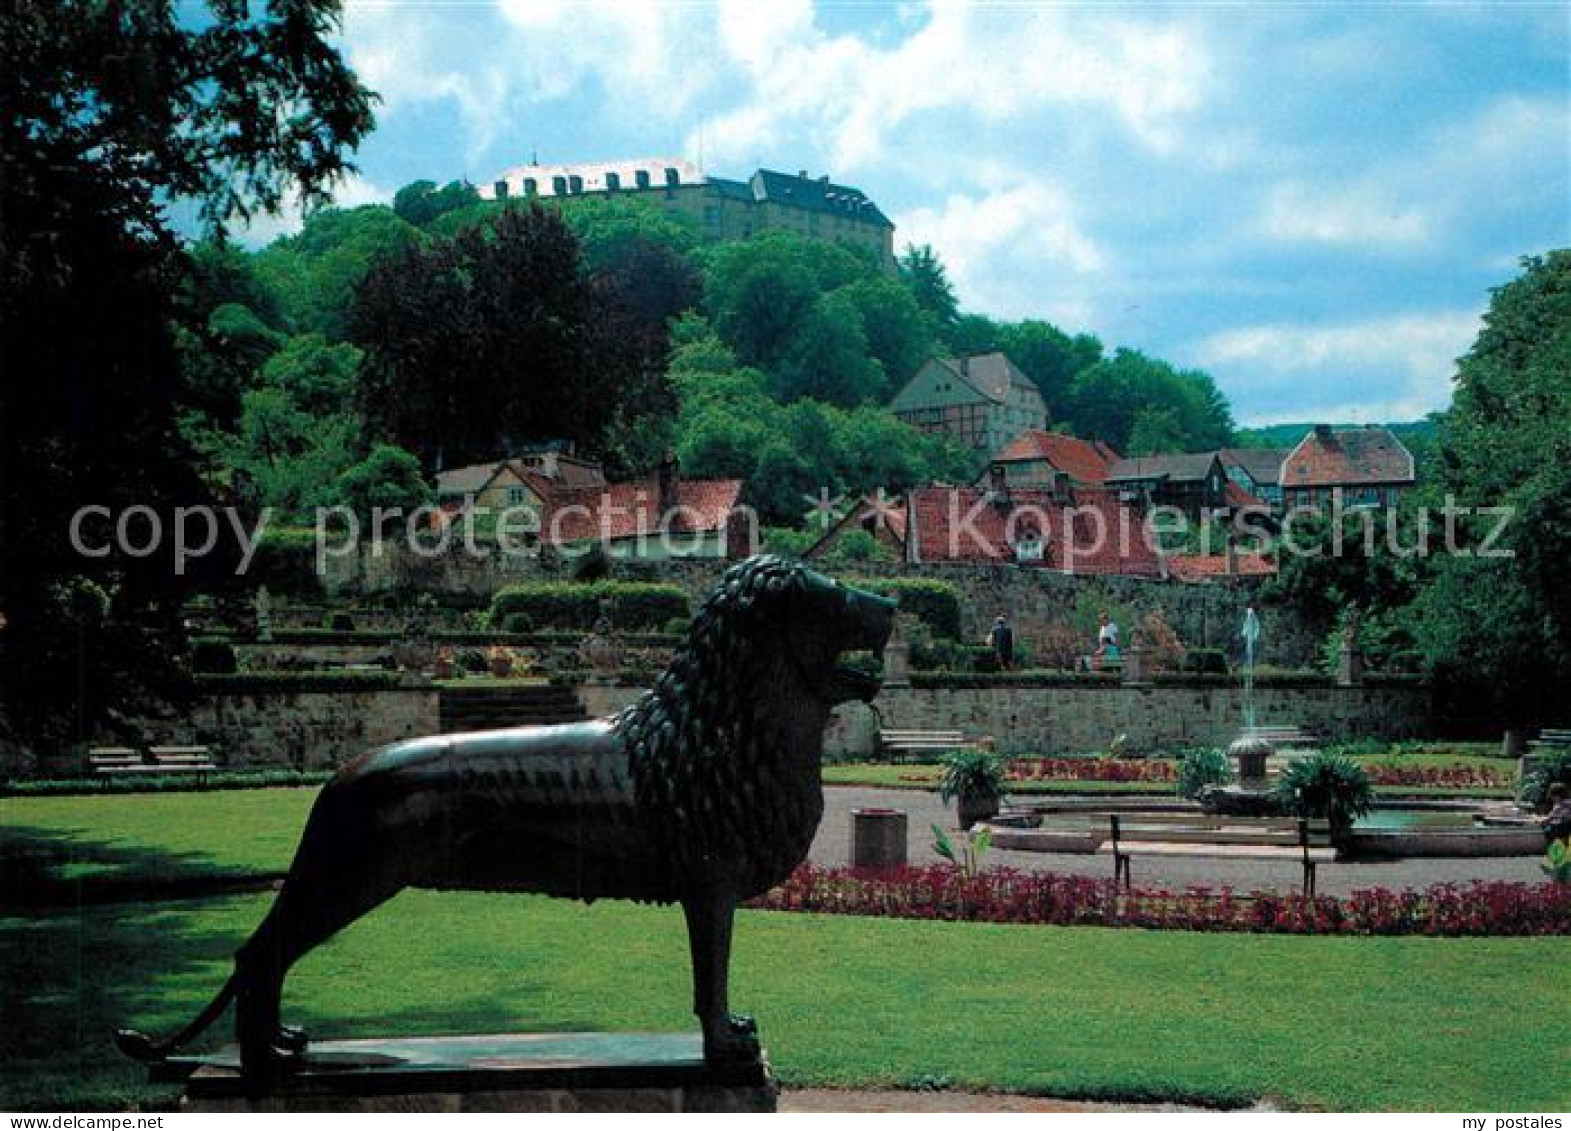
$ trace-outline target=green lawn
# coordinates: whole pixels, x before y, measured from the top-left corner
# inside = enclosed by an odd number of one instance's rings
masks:
[[[91,885],[130,881],[162,882],[202,876],[242,876],[286,870],[317,789],[311,788],[21,798],[0,798],[0,880],[9,888],[40,881],[70,881]]]
[[[881,1086],[940,1076],[963,1088],[1241,1103],[1268,1095],[1299,1107],[1563,1111],[1571,1101],[1561,1022],[1571,1004],[1571,940],[1339,939],[1021,927],[751,913],[740,918],[733,985],[736,1006],[755,1012],[778,1072],[786,1084]],[[680,1028],[688,1026],[685,939],[675,910],[606,903],[590,908],[535,898],[407,893],[307,958],[290,984],[290,1013],[324,1036],[570,1029]],[[228,957],[262,915],[267,896],[240,896],[155,904],[128,903],[0,920],[0,1052],[0,1108],[92,1107],[169,1101],[109,1047],[108,1032],[119,1021],[164,1030],[190,1015],[227,974]]]

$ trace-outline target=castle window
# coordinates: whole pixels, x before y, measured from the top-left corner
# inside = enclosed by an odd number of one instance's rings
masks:
[[[649,171],[641,169],[635,172],[635,183],[637,188],[642,189],[648,189],[651,183]]]
[[[575,194],[583,192],[583,180],[581,176],[576,175],[572,175],[568,177],[569,188],[569,192]]]
[[[509,193],[509,186],[505,179],[496,181],[493,186],[494,194],[497,199],[506,199]]]
[[[609,191],[617,191],[621,188],[620,175],[615,172],[608,172],[606,175],[606,186]]]
[[[537,194],[538,190],[538,183],[536,179],[532,178],[526,178],[523,183],[525,196],[533,196]]]
[[[561,196],[567,194],[567,179],[562,176],[554,176],[552,179],[552,187],[553,195]]]

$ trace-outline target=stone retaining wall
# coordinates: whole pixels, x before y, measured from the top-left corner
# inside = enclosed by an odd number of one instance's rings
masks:
[[[184,719],[145,721],[144,731],[154,743],[208,745],[221,765],[233,768],[332,768],[374,747],[407,738],[436,733],[440,728],[437,688],[425,685],[369,690],[335,691],[261,691],[203,695]]]
[[[830,754],[845,757],[871,754],[878,729],[959,729],[968,736],[993,736],[1001,753],[1012,755],[1081,754],[1105,750],[1116,735],[1127,735],[1128,748],[1135,753],[1173,753],[1186,747],[1227,744],[1241,730],[1240,695],[1236,687],[1172,684],[1136,687],[1088,684],[1084,686],[948,688],[939,689],[885,688],[871,707],[850,704],[838,710],[825,745]],[[1257,720],[1260,725],[1299,725],[1334,742],[1365,738],[1396,740],[1429,736],[1432,732],[1432,706],[1429,688],[1413,684],[1343,688],[1327,684],[1256,688]]]

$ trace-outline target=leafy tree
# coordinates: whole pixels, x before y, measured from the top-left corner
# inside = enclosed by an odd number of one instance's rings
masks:
[[[999,323],[983,315],[972,313],[965,313],[958,316],[944,334],[951,351],[954,356],[972,356],[1001,351],[1005,341],[1005,328]]]
[[[130,5],[63,0],[51,5],[11,4],[0,11],[0,349],[6,372],[0,395],[0,704],[15,735],[42,748],[85,738],[115,710],[147,694],[174,693],[181,643],[179,608],[199,569],[221,567],[209,558],[177,575],[171,552],[83,558],[69,540],[69,521],[84,504],[153,507],[164,514],[211,500],[176,424],[182,388],[172,327],[183,264],[161,208],[171,199],[193,199],[209,224],[277,207],[291,190],[314,202],[348,166],[343,155],[371,128],[370,99],[331,44],[339,7],[324,0],[248,5],[213,2],[200,11],[156,0]]]
[[[304,334],[288,339],[279,350],[264,361],[260,370],[260,384],[283,390],[304,412],[320,415],[352,411],[358,372],[363,351],[347,343],[331,344],[321,334]]]
[[[1440,480],[1429,496],[1450,495],[1459,505],[1506,507],[1511,516],[1503,547],[1511,557],[1444,557],[1434,562],[1434,577],[1416,602],[1414,612],[1420,644],[1451,705],[1476,705],[1498,722],[1530,726],[1558,716],[1571,664],[1571,478],[1566,469],[1571,458],[1571,251],[1561,250],[1524,259],[1522,275],[1494,292],[1477,339],[1458,365],[1454,406],[1440,421],[1435,466]],[[1470,535],[1481,536],[1495,520],[1486,515],[1464,526]]]
[[[1227,446],[1233,434],[1233,423],[1227,403],[1208,374],[1198,371],[1180,371],[1164,361],[1149,358],[1138,351],[1120,348],[1115,354],[1078,373],[1071,386],[1067,422],[1077,435],[1102,440],[1118,450],[1130,450],[1137,419],[1142,413],[1165,413],[1160,418],[1153,415],[1147,426],[1147,436],[1157,439],[1160,422],[1160,438],[1184,450],[1206,450]]]
[[[807,396],[845,407],[878,397],[885,387],[883,367],[869,355],[868,341],[857,306],[847,289],[826,294],[815,301],[796,326],[788,349],[774,368],[773,393],[784,402]]]
[[[618,401],[641,399],[640,383],[664,381],[652,359],[626,335],[627,312],[618,308],[614,288],[598,288],[582,269],[577,243],[557,213],[535,207],[505,210],[490,228],[474,227],[374,265],[361,286],[351,321],[354,340],[366,350],[361,370],[360,403],[373,434],[417,454],[425,467],[484,461],[527,439],[564,438],[597,455],[605,450],[605,431]]]
[[[383,205],[368,205],[351,209],[325,208],[310,216],[299,234],[275,241],[254,258],[256,272],[277,298],[286,326],[296,332],[317,332],[335,342],[347,339],[355,292],[374,264],[397,255],[422,242],[422,233]]]
[[[474,187],[466,181],[456,180],[440,187],[433,181],[417,180],[399,189],[395,194],[392,207],[395,214],[410,225],[423,228],[444,215],[479,204],[480,198]]]
[[[334,503],[351,508],[365,530],[374,521],[377,508],[407,513],[434,502],[435,492],[422,474],[419,461],[410,453],[393,445],[376,445],[363,460],[349,467],[338,476],[334,491]]]
[[[1084,333],[1071,336],[1050,323],[1034,320],[1018,322],[1000,327],[999,346],[1009,359],[1036,385],[1046,404],[1050,420],[1062,419],[1068,411],[1073,380],[1076,375],[1102,359],[1102,343],[1093,335]]]
[[[886,399],[915,374],[920,367],[936,350],[931,318],[926,314],[908,289],[887,276],[878,276],[854,282],[842,290],[856,308],[871,357],[879,363],[885,376],[884,387],[876,394],[879,400]]]
[[[1180,420],[1177,410],[1171,406],[1152,405],[1144,407],[1137,412],[1125,449],[1127,455],[1138,456],[1183,450],[1188,439]]]
[[[943,333],[956,323],[960,315],[957,298],[944,266],[930,245],[908,245],[897,262],[900,280],[906,285],[921,308],[928,314],[939,333]]]
[[[332,484],[355,460],[359,439],[359,423],[354,416],[345,412],[318,416],[303,410],[286,389],[266,386],[246,392],[237,432],[216,438],[216,447],[224,465],[251,478],[260,504],[278,509],[288,519],[307,520],[310,508],[333,503]]]

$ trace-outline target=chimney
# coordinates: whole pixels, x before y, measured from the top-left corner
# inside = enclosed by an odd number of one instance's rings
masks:
[[[658,470],[658,496],[659,508],[662,519],[678,506],[680,498],[679,487],[679,462],[674,453],[668,452],[660,462]]]
[[[798,175],[800,180],[805,180],[809,179],[809,172],[805,169],[800,169]]]
[[[1314,432],[1317,438],[1321,440],[1329,440],[1332,436],[1332,430],[1330,425],[1321,423],[1314,426]]]

